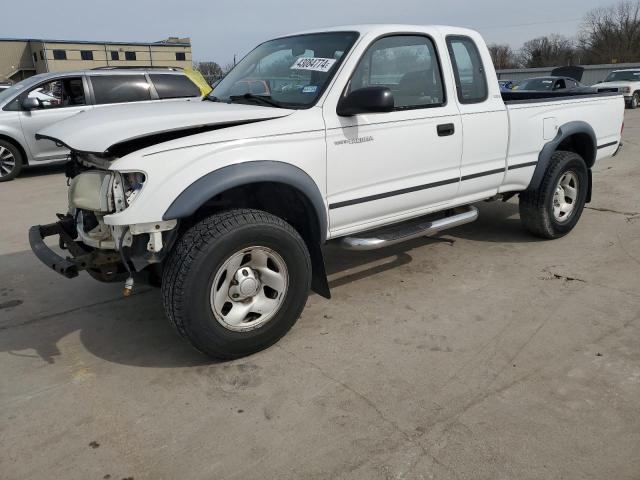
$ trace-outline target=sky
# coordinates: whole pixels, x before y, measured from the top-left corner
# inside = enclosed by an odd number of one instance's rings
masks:
[[[193,58],[197,61],[215,61],[223,65],[232,61],[234,54],[241,58],[259,43],[274,37],[303,30],[329,26],[368,23],[442,24],[474,28],[482,33],[488,42],[506,43],[517,49],[528,39],[553,33],[575,36],[585,13],[592,8],[608,5],[616,0],[526,0],[519,2],[508,0],[395,0],[382,2],[374,0],[251,0],[219,1],[185,0],[167,2],[160,0],[111,0],[99,2],[95,0],[40,0],[14,1],[2,0],[2,37],[114,41],[157,41],[172,36],[186,36],[192,39]]]

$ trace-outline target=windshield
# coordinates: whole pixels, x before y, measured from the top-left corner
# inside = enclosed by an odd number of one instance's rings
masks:
[[[37,75],[31,77],[4,90],[0,90],[0,104],[4,103],[5,101],[10,99],[20,92],[29,87],[36,84],[44,75]]]
[[[549,91],[553,89],[554,81],[553,79],[540,78],[542,79],[533,79],[522,82],[518,87],[518,90],[539,91]]]
[[[286,108],[307,108],[315,104],[337,70],[341,62],[359,35],[354,32],[332,32],[288,37],[269,41],[259,46],[246,56],[211,92],[210,98],[218,101],[229,102],[235,101],[268,104],[252,97],[259,97],[275,106]]]
[[[640,81],[640,70],[633,71],[619,71],[610,73],[605,80],[605,82],[624,81]]]

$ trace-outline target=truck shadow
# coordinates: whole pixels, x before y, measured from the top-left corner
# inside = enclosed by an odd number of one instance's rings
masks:
[[[66,161],[62,161],[53,163],[41,165],[36,164],[32,166],[26,167],[23,169],[19,176],[15,181],[19,181],[25,178],[35,177],[53,174],[57,174],[64,173],[65,169],[65,165]]]
[[[478,221],[444,232],[446,236],[458,239],[465,239],[480,242],[515,243],[533,243],[542,241],[524,229],[520,220],[517,199],[506,202],[497,201],[475,204],[479,211]]]
[[[66,338],[76,333],[87,350],[97,357],[114,363],[145,367],[166,368],[186,367],[216,363],[194,350],[180,338],[166,319],[159,290],[141,286],[131,298],[121,297],[121,285],[103,285],[84,276],[67,282],[38,263],[30,251],[24,251],[0,257],[0,262],[3,266],[2,283],[0,287],[0,351],[16,356],[38,358],[47,363],[54,363],[59,360],[64,350],[58,344],[75,340]],[[372,252],[349,252],[332,245],[327,246],[327,267],[333,289],[407,265],[412,262],[411,251],[444,242],[454,245],[457,238],[483,242],[519,243],[538,241],[523,230],[517,217],[517,204],[480,204],[481,214],[478,222],[451,231],[441,238],[421,238]],[[306,321],[327,321],[320,318],[307,317]]]

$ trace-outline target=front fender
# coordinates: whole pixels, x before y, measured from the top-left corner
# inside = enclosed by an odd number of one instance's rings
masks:
[[[328,222],[326,205],[323,197],[315,181],[301,169],[291,164],[275,161],[251,161],[242,163],[230,165],[214,171],[198,179],[183,191],[172,203],[163,216],[163,220],[181,219],[192,215],[209,200],[215,196],[233,188],[254,183],[267,182],[285,184],[295,188],[301,192],[307,197],[314,209],[317,217],[321,244],[326,241]]]
[[[21,149],[24,154],[24,160],[26,164],[28,164],[31,156],[30,150],[23,133],[21,126],[17,126],[15,128],[9,127],[10,128],[5,127],[0,129],[0,139],[4,139],[10,141],[14,143]],[[18,124],[19,125],[19,119],[17,119]]]

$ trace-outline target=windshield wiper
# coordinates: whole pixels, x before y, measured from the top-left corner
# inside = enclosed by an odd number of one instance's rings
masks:
[[[250,93],[246,93],[242,95],[233,95],[228,98],[232,101],[243,100],[253,100],[259,103],[270,106],[278,108],[283,108],[282,105],[270,99],[270,97],[264,96],[255,95]]]
[[[220,102],[220,99],[218,97],[211,95],[206,95],[202,98],[202,102],[203,101]]]

